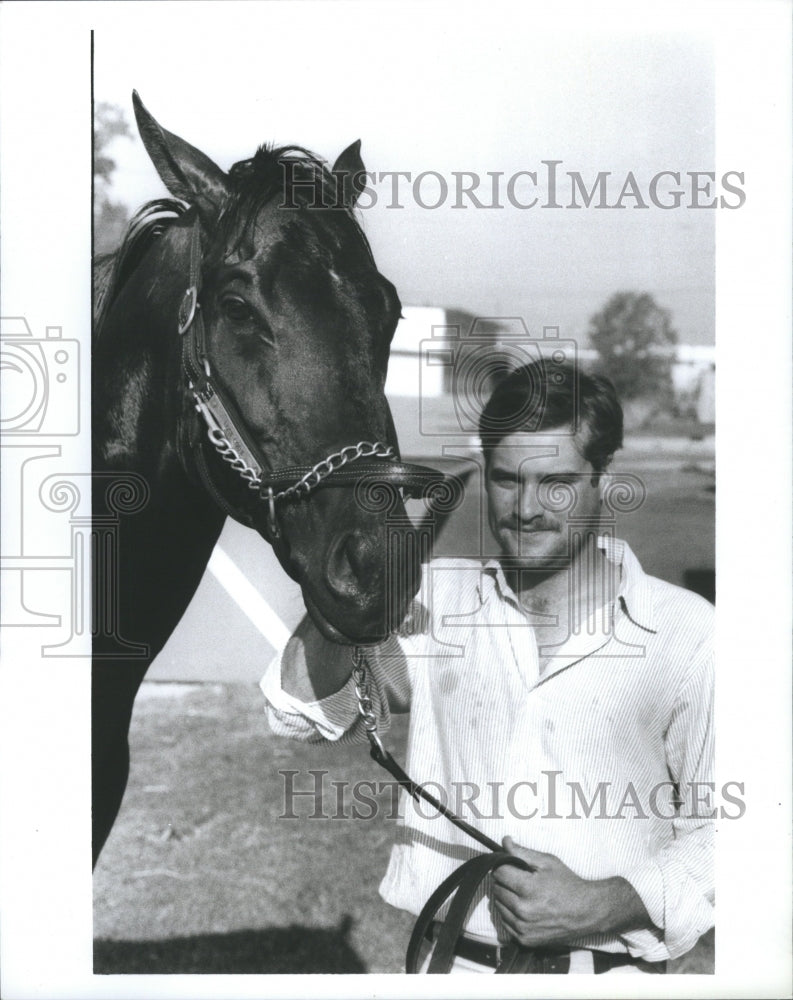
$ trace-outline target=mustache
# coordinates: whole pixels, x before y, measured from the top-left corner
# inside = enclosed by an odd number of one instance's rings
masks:
[[[546,521],[534,521],[529,524],[525,524],[515,517],[506,517],[498,520],[498,527],[508,530],[528,534],[543,531],[547,531],[559,533],[561,529],[557,523]]]

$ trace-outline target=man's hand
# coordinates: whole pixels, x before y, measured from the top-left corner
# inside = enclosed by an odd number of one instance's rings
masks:
[[[284,691],[305,702],[319,700],[337,692],[345,685],[352,671],[352,646],[332,643],[322,636],[308,615],[305,615],[287,644],[281,664],[281,683]]]
[[[619,877],[597,880],[587,880],[578,876],[554,855],[522,848],[507,836],[503,842],[504,850],[527,862],[532,870],[528,872],[511,865],[503,865],[494,872],[494,902],[498,912],[514,939],[524,946],[533,947],[567,944],[582,936],[653,926],[639,896],[627,881]]]

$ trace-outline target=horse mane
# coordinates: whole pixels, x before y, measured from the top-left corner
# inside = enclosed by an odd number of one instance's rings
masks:
[[[94,339],[98,338],[110,307],[154,241],[171,224],[188,210],[188,206],[183,202],[172,199],[157,199],[144,204],[131,219],[119,247],[111,253],[99,256],[94,263],[93,286],[93,323]]]
[[[216,231],[205,258],[212,260],[232,248],[238,248],[246,238],[261,209],[276,195],[284,196],[288,204],[318,203],[342,211],[352,223],[370,258],[371,248],[352,206],[339,200],[339,180],[320,157],[303,147],[292,145],[277,147],[262,144],[251,158],[235,163],[228,172],[230,194],[221,210]],[[135,213],[117,250],[97,258],[94,263],[94,290],[93,323],[94,339],[99,337],[110,307],[156,238],[190,209],[186,202],[165,198],[148,202]]]

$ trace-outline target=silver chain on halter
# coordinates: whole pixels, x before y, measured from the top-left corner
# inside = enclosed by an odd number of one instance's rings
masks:
[[[380,442],[359,441],[356,445],[349,445],[319,461],[294,483],[277,492],[270,486],[267,491],[268,513],[270,529],[275,538],[280,534],[276,517],[276,502],[286,499],[306,496],[326,478],[349,463],[365,458],[391,459],[396,457],[395,448]],[[193,389],[197,411],[202,414],[207,425],[207,437],[223,460],[246,481],[249,489],[259,490],[262,483],[261,469],[253,467],[230,442],[207,402]],[[257,460],[251,455],[252,461]]]
[[[352,652],[353,667],[352,673],[359,714],[363,722],[369,741],[373,748],[384,755],[385,751],[377,731],[377,718],[371,698],[369,683],[366,673],[366,663],[364,651],[361,647],[355,646]]]
[[[308,494],[324,479],[348,463],[367,457],[390,458],[395,457],[394,448],[381,442],[360,441],[355,445],[349,445],[319,461],[295,483],[276,493],[271,492],[268,498],[273,502]],[[257,471],[247,464],[230,443],[218,425],[208,425],[208,438],[223,460],[227,462],[247,482],[250,489],[257,490],[261,484],[261,477]]]
[[[218,426],[208,426],[208,438],[219,454],[248,484],[250,489],[257,489],[260,482],[260,477],[254,469],[250,467],[231,445]],[[198,405],[196,409],[200,410]]]

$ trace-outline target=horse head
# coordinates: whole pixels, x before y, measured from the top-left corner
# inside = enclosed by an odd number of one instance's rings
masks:
[[[335,641],[368,642],[380,639],[405,611],[418,586],[419,560],[389,570],[387,556],[389,527],[384,512],[404,518],[403,487],[416,468],[399,465],[396,438],[384,389],[390,343],[400,316],[400,302],[394,286],[379,272],[354,212],[363,167],[358,141],[344,151],[331,170],[302,147],[260,148],[253,157],[224,171],[203,153],[159,125],[134,94],[135,114],[145,147],[171,195],[189,207],[165,235],[150,273],[150,299],[161,284],[181,280],[179,295],[171,292],[167,310],[184,380],[178,418],[183,434],[173,447],[229,513],[258,530],[272,546],[283,568],[300,584],[307,607],[320,630]],[[370,502],[355,485],[381,473],[387,482],[389,503]]]

